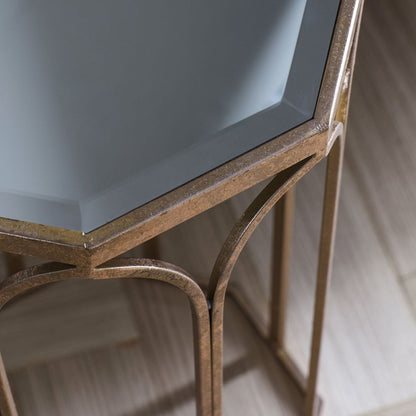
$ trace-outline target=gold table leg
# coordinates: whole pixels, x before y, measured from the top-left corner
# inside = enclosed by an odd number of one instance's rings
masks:
[[[287,301],[288,295],[289,281],[290,256],[292,240],[292,230],[295,202],[295,186],[293,186],[277,203],[274,209],[274,224],[273,259],[271,289],[271,297],[270,326],[269,331],[270,341],[275,347],[277,354],[280,349],[284,347],[285,331]]]
[[[6,372],[1,354],[0,355],[0,412],[1,416],[18,416],[17,410],[15,404]]]
[[[285,318],[288,287],[291,234],[291,227],[294,204],[294,184],[318,162],[313,157],[279,174],[258,196],[247,209],[230,233],[218,257],[210,279],[207,295],[212,305],[211,316],[212,359],[213,371],[213,416],[222,415],[223,351],[223,320],[225,296],[233,268],[243,248],[258,225],[267,213],[277,204],[275,216],[275,242],[276,256],[273,269],[272,288],[271,322],[268,335],[264,338],[271,348],[275,356],[287,371],[305,397],[305,416],[313,416],[318,415],[321,401],[317,395],[318,368],[323,328],[326,296],[331,269],[340,180],[344,142],[341,123],[334,135],[334,140],[327,159],[326,181],[321,231],[321,239],[319,255],[311,353],[308,376],[304,376],[284,346]],[[235,300],[250,319],[250,314],[241,302],[241,297],[235,296]],[[261,329],[257,330],[261,334]]]
[[[240,219],[234,226],[220,251],[211,276],[207,292],[207,296],[212,306],[211,313],[212,364],[213,368],[212,378],[213,384],[213,415],[218,416],[222,414],[223,357],[223,331],[224,305],[227,289],[233,268],[242,250],[252,234],[262,220],[275,205],[291,188],[303,176],[321,159],[316,156],[312,156],[279,173],[260,193],[250,205]]]
[[[81,269],[58,263],[48,263],[32,267],[17,273],[5,279],[0,286],[0,309],[11,300],[36,287],[40,287],[50,283],[78,278],[99,280],[129,278],[153,280],[160,281],[175,287],[184,293],[188,299],[192,314],[194,346],[196,407],[197,416],[210,416],[212,411],[211,388],[211,350],[209,310],[206,298],[201,289],[191,276],[182,269],[173,265],[159,261],[144,259],[117,258],[99,267],[91,269]],[[0,365],[0,410],[2,416],[17,416],[16,410],[5,370],[1,360]]]
[[[317,404],[315,399],[317,387],[318,372],[326,303],[329,280],[331,274],[335,235],[336,224],[341,176],[344,145],[344,139],[341,135],[335,142],[328,156],[327,165],[326,182],[322,220],[319,256],[315,300],[313,328],[310,359],[305,412],[305,416],[312,416],[317,414]]]

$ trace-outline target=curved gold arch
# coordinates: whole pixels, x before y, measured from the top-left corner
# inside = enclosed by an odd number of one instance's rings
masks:
[[[33,288],[60,281],[76,278],[80,278],[99,280],[125,278],[131,278],[155,280],[164,282],[177,288],[187,295],[191,307],[193,323],[195,360],[196,400],[198,416],[207,416],[211,415],[212,408],[211,391],[205,387],[211,385],[211,350],[209,310],[205,295],[189,274],[180,268],[165,262],[145,259],[131,259],[123,258],[113,260],[97,268],[89,270],[83,270],[57,263],[48,263],[32,267],[13,275],[4,281],[0,287],[0,309],[4,306],[7,302]],[[13,408],[13,403],[0,404],[3,410]]]
[[[223,326],[225,298],[232,271],[244,247],[255,230],[267,214],[286,193],[314,166],[319,162],[320,157],[316,155],[302,161],[288,169],[279,173],[258,195],[250,205],[230,232],[218,256],[210,278],[207,294],[208,300],[212,303],[211,318],[212,359],[213,373],[212,377],[213,387],[213,415],[217,416],[221,415],[222,403],[223,361]],[[344,144],[343,127],[342,123],[334,123],[334,129],[329,140],[330,146],[327,168],[325,202],[321,235],[321,250],[318,274],[318,284],[324,284],[320,281],[319,276],[329,276],[330,264],[325,265],[331,257],[334,225],[336,213],[340,173]],[[322,332],[322,323],[313,329],[312,354],[307,391],[307,408],[314,405],[316,387],[317,369],[320,345],[316,346]],[[315,319],[322,321],[323,311],[315,309]],[[317,300],[317,305],[321,305],[325,298]]]

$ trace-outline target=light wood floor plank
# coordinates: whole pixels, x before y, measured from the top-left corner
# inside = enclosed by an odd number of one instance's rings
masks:
[[[403,402],[390,406],[386,408],[380,409],[356,416],[414,416],[416,413],[416,398],[409,401]]]
[[[12,373],[11,378],[21,415],[64,416],[101,416],[194,415],[192,344],[190,315],[186,299],[176,291],[166,286],[152,282],[131,282],[128,289],[136,300],[135,313],[142,338],[138,343],[81,353],[46,364],[32,366]],[[276,365],[267,348],[257,341],[250,327],[241,317],[233,304],[229,303],[227,307],[225,354],[226,375],[224,416],[245,415],[268,415],[271,409],[279,415],[288,416],[299,414],[301,402],[294,386],[287,382],[283,371]]]
[[[25,297],[5,307],[0,314],[0,347],[7,369],[11,370],[27,366],[31,364],[55,359],[81,351],[121,343],[127,343],[137,339],[139,335],[121,284],[117,281],[109,281],[101,282],[76,280],[55,284],[30,294]]]
[[[362,195],[366,197],[377,229],[387,247],[386,254],[391,258],[396,269],[402,275],[407,274],[416,269],[416,182],[416,125],[415,121],[416,95],[416,26],[413,19],[416,13],[416,3],[412,0],[395,1],[391,0],[368,0],[366,5],[360,41],[353,89],[347,149],[347,158],[351,164],[357,180],[360,184]]]
[[[403,286],[405,291],[408,296],[409,301],[413,308],[416,317],[416,273],[414,273],[403,280]]]

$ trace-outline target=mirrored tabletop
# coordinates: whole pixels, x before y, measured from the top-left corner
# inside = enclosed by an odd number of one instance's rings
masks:
[[[89,232],[225,163],[308,120],[313,116],[340,0],[117,0],[1,0],[0,6],[0,217]]]

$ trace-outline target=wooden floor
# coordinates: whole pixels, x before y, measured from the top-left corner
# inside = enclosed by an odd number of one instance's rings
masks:
[[[416,2],[412,0],[367,0],[360,43],[352,101],[331,294],[324,343],[319,390],[325,401],[324,416],[416,416],[416,24]],[[73,282],[55,285],[14,302],[0,314],[0,342],[21,416],[112,416],[193,415],[193,373],[190,317],[185,298],[175,290],[153,282]],[[229,299],[226,311],[225,346],[225,416],[291,416],[300,415],[301,398],[233,302]],[[304,369],[307,361],[324,166],[312,171],[297,187],[297,210],[289,308],[288,346]],[[163,235],[161,242],[161,258],[183,266],[204,282],[208,276],[217,252],[232,224],[257,192],[252,190]],[[271,227],[271,219],[267,217],[244,251],[232,278],[233,284],[247,299],[247,305],[260,324],[267,325]]]

